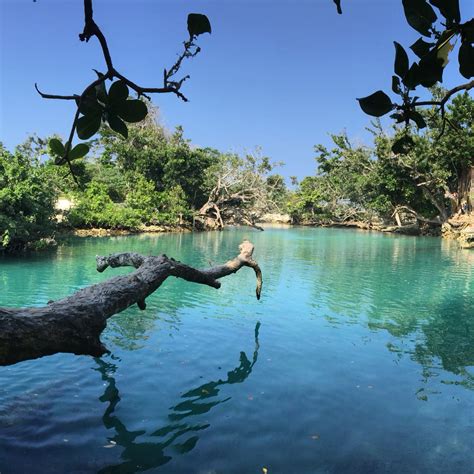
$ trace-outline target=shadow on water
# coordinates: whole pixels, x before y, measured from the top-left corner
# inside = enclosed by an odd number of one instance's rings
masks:
[[[240,383],[244,382],[249,376],[258,358],[259,348],[259,337],[260,321],[255,326],[255,348],[251,361],[244,351],[240,353],[240,363],[236,368],[228,372],[226,379],[208,382],[190,390],[183,394],[180,401],[170,409],[168,416],[170,423],[151,432],[147,437],[157,437],[158,441],[139,441],[138,437],[147,436],[146,430],[130,431],[117,415],[115,410],[121,399],[114,375],[117,369],[116,365],[98,358],[96,360],[98,371],[106,385],[104,394],[100,397],[100,401],[109,404],[103,416],[104,426],[108,429],[114,429],[116,434],[110,439],[113,444],[123,447],[121,458],[123,462],[102,468],[98,473],[131,473],[143,471],[161,466],[169,462],[172,458],[173,453],[183,454],[192,450],[196,445],[199,439],[198,432],[209,428],[210,424],[206,423],[193,422],[195,416],[203,415],[216,406],[228,401],[231,397],[219,398],[219,393],[222,386]]]

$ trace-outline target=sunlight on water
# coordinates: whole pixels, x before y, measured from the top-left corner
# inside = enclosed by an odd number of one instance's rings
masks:
[[[474,457],[474,252],[459,250],[455,243],[432,238],[414,238],[344,230],[299,228],[290,230],[270,229],[262,233],[247,229],[213,233],[78,239],[52,253],[0,260],[0,306],[38,306],[128,269],[95,272],[95,255],[132,250],[146,255],[163,253],[201,268],[233,258],[243,237],[252,240],[265,277],[262,301],[256,301],[254,274],[249,268],[223,280],[220,291],[171,278],[147,302],[146,312],[134,307],[110,319],[102,338],[111,353],[99,359],[61,354],[0,369],[0,473],[69,472],[261,473],[264,466],[270,473],[366,473],[370,472],[425,473],[473,472]]]

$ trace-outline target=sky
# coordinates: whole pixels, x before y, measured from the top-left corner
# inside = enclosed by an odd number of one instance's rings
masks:
[[[170,130],[182,124],[186,136],[196,145],[243,153],[261,146],[263,154],[286,164],[280,171],[285,176],[303,177],[315,173],[314,146],[319,143],[330,146],[330,134],[346,131],[352,142],[370,144],[370,136],[365,129],[370,123],[370,118],[361,111],[356,100],[380,89],[390,92],[394,57],[394,39],[407,49],[421,36],[406,23],[400,0],[342,0],[343,15],[337,15],[333,0],[94,0],[94,19],[106,36],[115,67],[134,82],[146,87],[162,87],[162,68],[172,66],[187,36],[186,23],[187,13],[204,13],[210,18],[213,32],[198,37],[202,52],[184,65],[183,73],[192,76],[181,89],[190,101],[186,103],[171,94],[154,95],[153,102],[159,107],[161,123]],[[79,42],[78,35],[83,29],[83,1],[77,0],[0,0],[0,141],[11,150],[33,132],[43,137],[56,133],[65,138],[69,132],[75,110],[73,102],[42,99],[33,88],[36,81],[43,92],[68,95],[81,92],[96,76],[93,70],[105,71],[104,61],[96,37],[88,43]],[[447,68],[443,85],[449,88],[463,82],[453,60]],[[464,20],[474,16],[474,0],[460,0]]]

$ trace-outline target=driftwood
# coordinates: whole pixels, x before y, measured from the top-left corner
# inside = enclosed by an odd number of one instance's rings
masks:
[[[107,319],[136,303],[141,310],[145,309],[145,299],[156,290],[170,275],[196,283],[208,285],[214,288],[219,288],[221,283],[216,280],[236,272],[244,266],[253,268],[257,278],[256,297],[260,298],[262,283],[262,273],[257,263],[252,257],[254,246],[246,239],[239,247],[240,252],[238,256],[222,265],[199,270],[184,264],[166,256],[144,256],[134,253],[125,253],[113,254],[107,257],[97,256],[97,269],[100,273],[108,267],[132,266],[137,270],[127,275],[118,276],[80,290],[66,298],[48,303],[46,307],[32,308],[0,308],[0,365],[8,365],[23,361],[61,352],[82,355],[101,356],[107,351],[100,339],[100,335],[105,328]]]

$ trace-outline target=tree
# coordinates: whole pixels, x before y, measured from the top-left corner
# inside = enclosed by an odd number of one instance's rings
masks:
[[[356,219],[370,222],[375,218],[388,222],[394,221],[401,226],[401,214],[407,214],[412,220],[440,226],[460,210],[462,202],[469,203],[469,177],[474,161],[474,131],[472,124],[474,113],[474,100],[466,93],[456,96],[447,107],[444,117],[430,111],[424,112],[427,125],[423,132],[412,130],[413,146],[403,154],[393,153],[393,145],[404,132],[395,127],[395,135],[386,134],[379,122],[373,123],[374,147],[353,146],[345,134],[333,135],[334,148],[330,150],[320,144],[316,146],[317,175],[303,179],[292,201],[292,212],[295,220],[307,220],[333,223]],[[445,92],[440,89],[434,89],[434,99]],[[451,124],[449,129],[443,130],[445,121]]]
[[[404,177],[406,186],[397,185],[397,189],[412,188],[412,202],[399,202],[395,204],[415,216],[419,220],[433,220],[443,223],[460,211],[463,202],[471,206],[469,196],[471,168],[474,164],[474,130],[472,126],[474,115],[474,100],[466,93],[457,96],[447,107],[443,118],[435,113],[425,114],[427,127],[423,133],[416,134],[412,132],[413,144],[405,154],[394,154],[391,150],[403,132],[398,129],[394,140],[381,132],[376,138],[376,153],[379,158],[379,163],[384,166],[380,173],[384,177],[384,171],[389,167],[396,169],[399,175]],[[440,89],[434,89],[434,100],[446,92]],[[449,129],[445,130],[445,120],[449,123]],[[427,213],[432,215],[427,217]]]
[[[73,197],[78,204],[69,214],[69,223],[75,227],[87,226],[135,228],[145,225],[156,224],[172,224],[190,222],[193,214],[206,200],[206,170],[217,157],[207,149],[195,148],[184,136],[184,132],[180,126],[173,134],[165,131],[153,118],[129,127],[129,139],[125,139],[108,127],[104,126],[95,140],[93,149],[98,155],[88,159],[86,167],[89,171],[90,181],[84,183],[85,192],[77,191]],[[101,189],[107,194],[110,202],[106,205],[98,205],[92,219],[87,211],[101,196],[93,197],[99,190],[97,184],[101,184]],[[120,215],[124,217],[120,226]]]
[[[115,167],[123,173],[130,172],[142,174],[145,178],[153,182],[157,191],[164,192],[179,186],[184,193],[186,204],[191,208],[199,208],[206,200],[204,186],[206,169],[210,166],[215,157],[208,149],[195,148],[184,136],[184,130],[179,126],[171,136],[154,120],[148,120],[140,124],[129,126],[129,139],[125,140],[110,129],[105,127],[101,130],[98,145],[101,151],[100,163],[105,163],[112,167]]]
[[[258,149],[256,154],[247,154],[243,157],[233,154],[221,154],[215,153],[217,160],[208,169],[206,178],[208,193],[207,200],[199,210],[196,217],[206,228],[215,229],[222,229],[225,224],[236,225],[240,224],[247,225],[263,230],[256,223],[261,216],[268,212],[276,212],[280,210],[281,200],[281,193],[284,188],[282,181],[278,176],[270,174],[278,164],[271,163],[268,157],[261,157]]]
[[[50,181],[43,165],[41,165],[38,158],[27,153],[32,150],[27,144],[22,147],[18,147],[14,154],[9,153],[0,142],[0,250],[15,251],[25,248],[37,248],[44,245],[52,230],[56,211],[54,207],[56,192]]]

